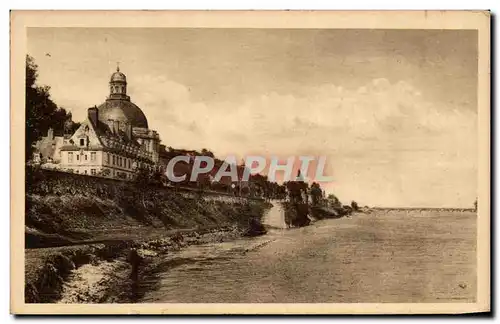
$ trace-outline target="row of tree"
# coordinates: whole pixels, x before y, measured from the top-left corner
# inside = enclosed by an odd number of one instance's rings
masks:
[[[230,177],[224,177],[219,181],[210,181],[210,172],[207,174],[200,174],[195,182],[190,181],[191,169],[192,165],[180,161],[177,165],[185,165],[178,170],[174,170],[177,176],[187,175],[185,181],[174,183],[169,181],[164,171],[155,169],[138,169],[136,175],[136,184],[140,186],[162,186],[187,187],[197,188],[201,193],[205,190],[219,191],[233,194],[236,196],[246,196],[261,197],[267,200],[287,200],[294,204],[304,204],[314,206],[321,206],[333,208],[343,208],[348,207],[355,211],[359,209],[358,204],[353,200],[349,206],[343,206],[340,200],[333,194],[326,195],[320,184],[316,182],[310,184],[301,180],[300,171],[297,177],[298,180],[285,182],[281,184],[269,180],[266,175],[258,174],[250,175],[249,181],[238,181],[234,182]],[[190,154],[197,155],[204,155],[214,157],[214,153],[204,148],[201,152],[193,151],[189,151]],[[240,180],[245,170],[243,162],[241,165],[236,166]],[[223,161],[215,158],[215,163],[214,172],[219,168]],[[182,150],[177,150],[170,148],[171,153],[180,154],[186,153]]]

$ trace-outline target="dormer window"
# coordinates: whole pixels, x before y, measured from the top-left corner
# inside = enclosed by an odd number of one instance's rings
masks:
[[[85,139],[81,138],[80,141],[80,146],[85,146]]]

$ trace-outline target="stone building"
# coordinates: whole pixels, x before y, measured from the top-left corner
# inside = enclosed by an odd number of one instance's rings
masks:
[[[42,137],[40,140],[35,143],[35,147],[33,161],[36,163],[51,164],[57,164],[61,162],[61,148],[69,138],[64,136],[55,136],[54,131],[51,127],[47,132],[47,136]]]
[[[123,179],[129,179],[133,178],[135,170],[140,167],[153,169],[159,165],[160,153],[160,137],[156,131],[149,129],[146,117],[141,109],[131,101],[127,93],[127,82],[126,77],[117,67],[117,71],[112,74],[109,83],[109,96],[101,105],[89,108],[87,118],[69,139],[60,149],[60,168],[64,171],[90,175],[95,175]]]

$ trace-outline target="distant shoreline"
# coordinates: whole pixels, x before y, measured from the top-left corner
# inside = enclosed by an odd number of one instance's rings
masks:
[[[467,208],[447,207],[370,207],[370,209],[375,210],[380,210],[401,211],[411,211],[415,210],[424,211],[466,211],[475,212],[477,211],[473,208]]]

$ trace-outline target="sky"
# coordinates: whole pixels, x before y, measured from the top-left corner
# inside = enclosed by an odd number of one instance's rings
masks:
[[[119,61],[121,71],[126,74],[130,99],[143,110],[151,128],[159,132],[163,144],[177,148],[209,149],[222,158],[232,153],[240,157],[254,154],[284,158],[303,155],[328,157],[324,173],[334,180],[321,185],[329,193],[335,193],[345,204],[355,199],[360,205],[421,207],[472,207],[477,194],[478,143],[477,132],[477,32],[467,30],[244,29],[113,28],[28,28],[28,52],[39,66],[39,84],[51,86],[51,95],[56,103],[72,112],[76,121],[85,119],[87,108],[103,103],[108,93],[109,78]]]

